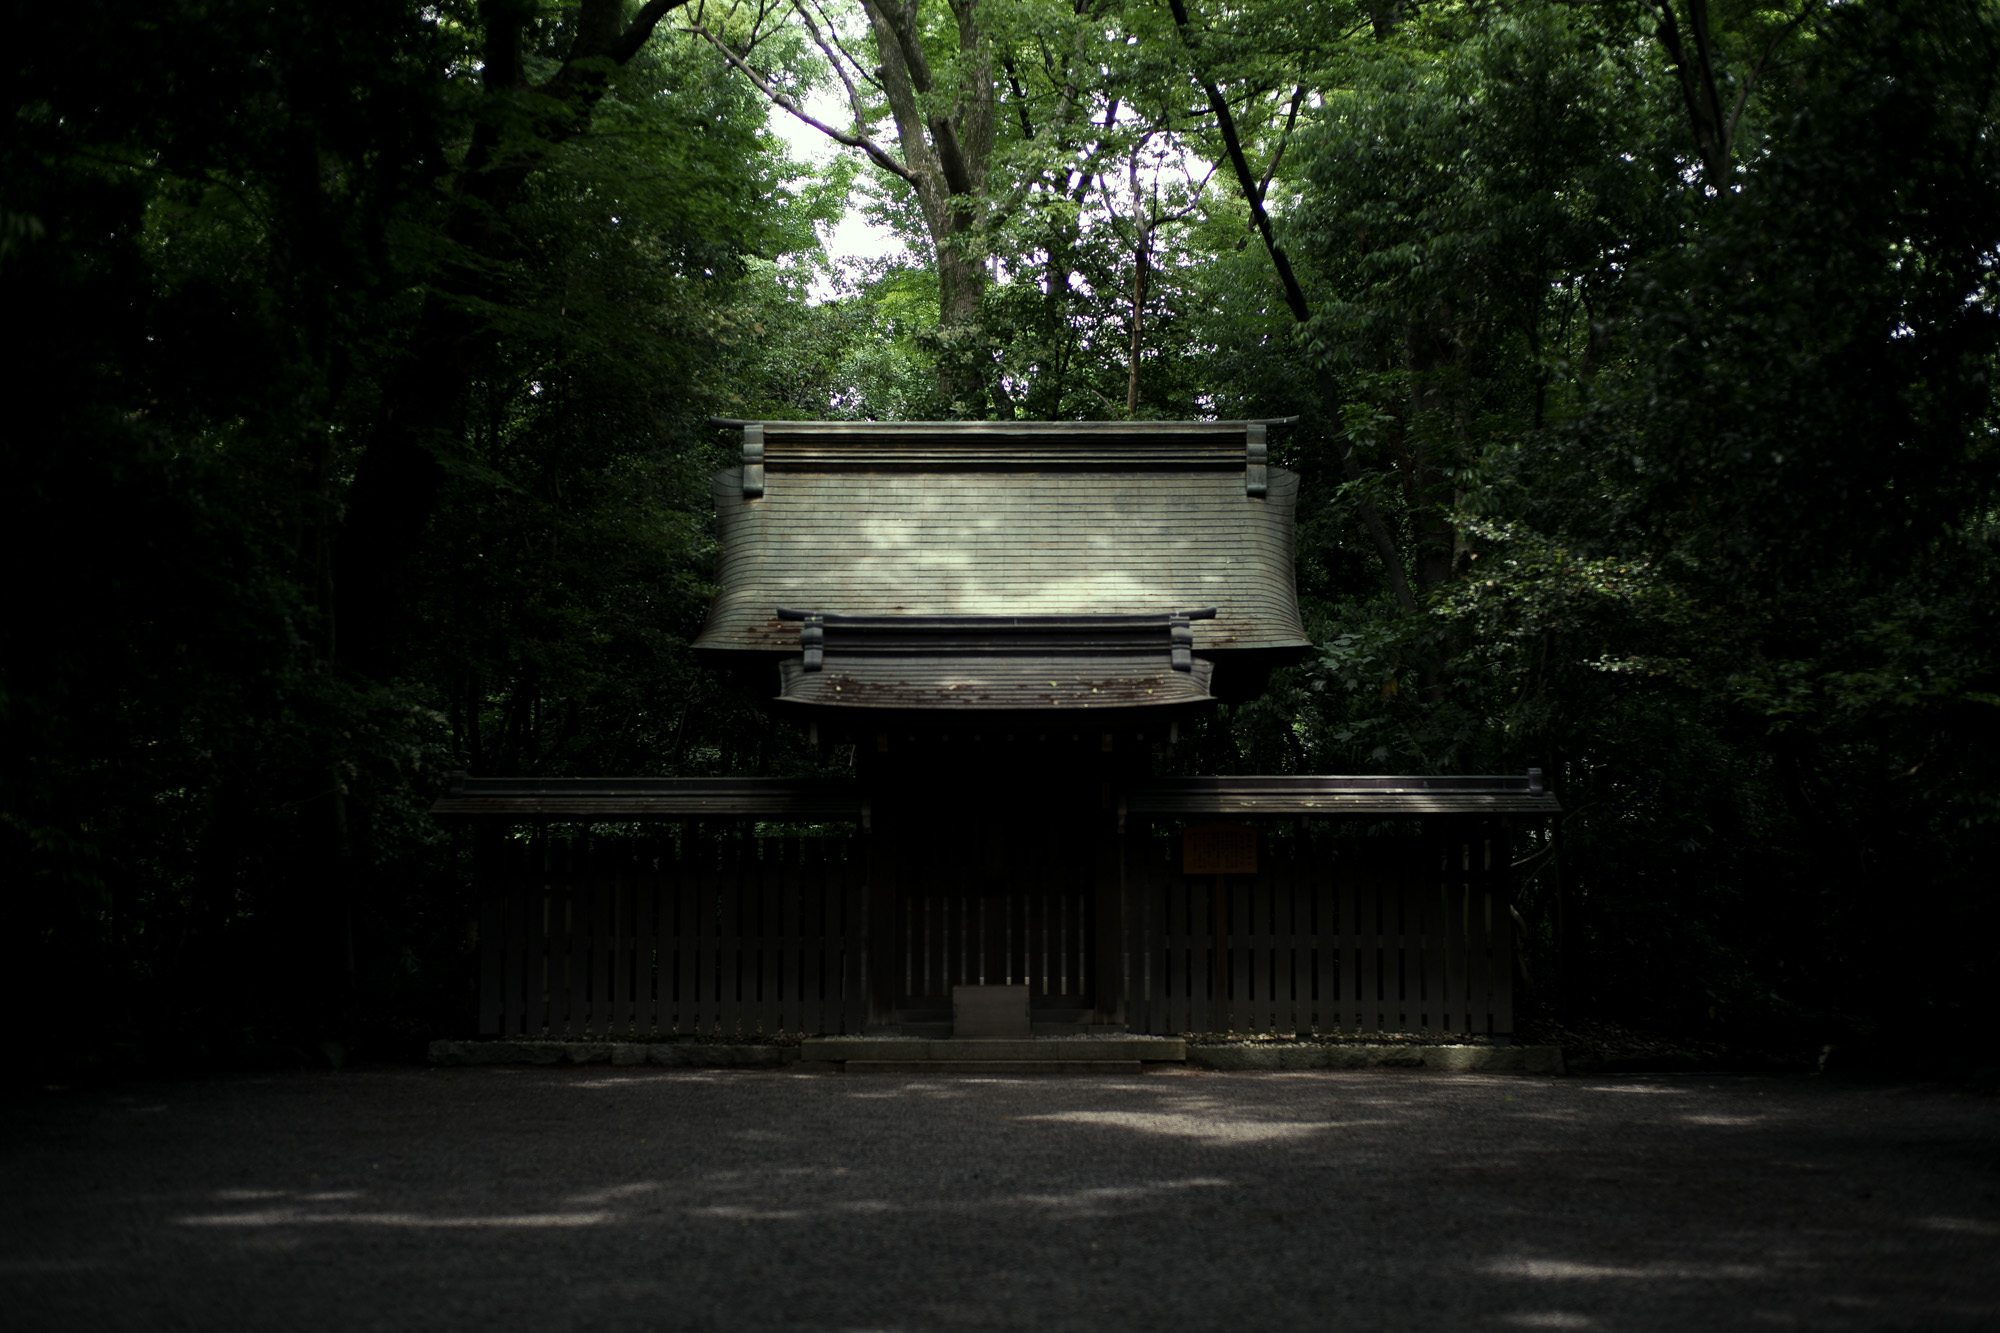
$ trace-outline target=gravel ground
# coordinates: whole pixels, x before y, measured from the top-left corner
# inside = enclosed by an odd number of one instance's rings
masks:
[[[352,1068],[35,1095],[0,1106],[0,1327],[13,1330],[743,1329],[1949,1329],[2000,1329],[2000,1101],[1918,1086],[1856,1086],[1785,1075],[1545,1078],[1392,1072],[931,1079],[720,1071]]]

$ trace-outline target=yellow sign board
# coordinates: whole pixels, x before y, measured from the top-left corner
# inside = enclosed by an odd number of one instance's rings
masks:
[[[1183,873],[1189,875],[1253,874],[1257,872],[1257,838],[1255,827],[1238,824],[1209,824],[1187,828],[1183,835]]]

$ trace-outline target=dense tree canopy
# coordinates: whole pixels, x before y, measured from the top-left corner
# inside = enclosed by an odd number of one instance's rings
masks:
[[[1563,840],[1527,846],[1519,906],[1535,1003],[1677,1026],[1776,1026],[1817,1041],[1914,1020],[1947,1031],[1996,967],[1990,867],[2000,849],[2000,623],[1995,374],[2000,354],[2000,7],[1991,0],[1248,0],[1068,0],[365,3],[286,12],[239,0],[31,13],[15,36],[13,112],[0,139],[0,289],[15,323],[5,520],[14,572],[0,673],[0,822],[16,983],[45,995],[92,976],[79,1018],[110,1034],[177,1023],[231,1053],[320,1033],[448,1022],[462,979],[462,854],[422,813],[446,772],[789,773],[824,761],[686,650],[708,597],[706,474],[721,458],[705,417],[1301,417],[1278,449],[1305,480],[1298,568],[1316,653],[1162,761],[1193,771],[1549,771],[1571,810]],[[218,1032],[217,977],[239,996],[248,958],[340,978],[317,1011]],[[898,260],[839,262],[821,238],[852,197],[909,243]],[[844,153],[818,169],[788,159],[767,116],[810,122]]]

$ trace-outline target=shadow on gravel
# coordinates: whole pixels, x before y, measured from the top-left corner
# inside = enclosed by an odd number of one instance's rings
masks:
[[[2000,1131],[1991,1100],[1908,1086],[1856,1087],[1774,1076],[1538,1078],[1415,1073],[1157,1074],[1126,1078],[935,1078],[497,1068],[245,1077],[46,1096],[0,1108],[0,1286],[8,1327],[22,1329],[809,1329],[1165,1328],[1976,1329],[2000,1323]]]

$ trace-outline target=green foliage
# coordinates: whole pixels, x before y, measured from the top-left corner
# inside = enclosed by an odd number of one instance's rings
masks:
[[[1853,1030],[1870,1024],[1850,979],[1858,967],[1896,976],[1905,1016],[1958,1021],[1994,960],[1990,944],[1961,934],[1920,964],[1919,919],[1983,920],[1970,888],[1995,846],[1989,789],[1996,629],[1991,613],[1994,381],[2000,318],[1992,288],[1995,8],[1852,6],[1818,26],[1734,191],[1691,188],[1657,76],[1621,57],[1622,41],[1577,42],[1573,14],[1461,46],[1427,67],[1439,100],[1423,111],[1382,110],[1331,131],[1300,220],[1329,282],[1348,294],[1312,332],[1367,396],[1348,421],[1358,451],[1382,460],[1429,450],[1452,553],[1421,624],[1346,608],[1318,669],[1339,720],[1324,733],[1364,766],[1547,767],[1572,805],[1568,869],[1598,968],[1571,980],[1577,995],[1661,1021],[1785,1019]],[[1513,94],[1534,84],[1507,70],[1551,70],[1545,81],[1576,114],[1538,156],[1527,137],[1490,151],[1536,119]],[[1427,534],[1408,488],[1374,486],[1421,552]],[[1448,177],[1393,165],[1439,161],[1446,140],[1460,145]],[[1470,62],[1487,93],[1467,93],[1456,62]],[[1426,409],[1445,419],[1425,436],[1412,428]],[[1357,143],[1416,146],[1363,155]]]
[[[1535,3],[1479,19],[1438,6],[1380,38],[1302,48],[1244,10],[1213,60],[1255,88],[1299,80],[1317,98],[1271,191],[1281,235],[1312,299],[1313,319],[1292,335],[1267,258],[1221,205],[1187,239],[1209,247],[1191,267],[1209,279],[1194,377],[1219,415],[1303,414],[1281,451],[1303,477],[1298,575],[1316,655],[1207,729],[1176,763],[1210,771],[1548,771],[1571,810],[1562,865],[1570,956],[1557,988],[1558,879],[1539,841],[1520,903],[1539,998],[1672,1025],[1780,1023],[1844,1041],[1895,1018],[1962,1025],[1995,964],[1989,901],[1975,886],[1996,851],[1994,537],[1996,302],[1995,6],[1846,5],[1800,27],[1745,104],[1733,189],[1707,188],[1647,11]],[[1416,615],[1399,611],[1361,521],[1364,504],[1380,513],[1422,599]],[[1746,11],[1722,35],[1728,69],[1744,71],[1778,27]],[[1344,392],[1341,420],[1327,421],[1314,380],[1323,365]],[[1269,159],[1269,121],[1244,133]]]
[[[763,683],[718,678],[689,653],[710,593],[709,473],[723,458],[706,416],[936,418],[970,409],[943,381],[976,363],[994,414],[1099,418],[1133,416],[1302,417],[1274,446],[1302,479],[1297,572],[1314,653],[1189,737],[1170,762],[1187,771],[1547,771],[1570,809],[1563,853],[1530,839],[1520,902],[1536,999],[1682,1025],[1775,1021],[1827,1036],[1911,1016],[1948,1029],[1996,966],[1987,868],[2000,850],[2000,511],[1995,511],[2000,10],[1991,0],[1714,6],[1721,92],[1744,106],[1723,170],[1704,161],[1651,4],[1193,5],[1185,42],[1166,7],[983,6],[972,48],[941,5],[920,16],[942,113],[991,55],[996,139],[961,247],[983,275],[978,319],[946,329],[931,225],[899,182],[851,160],[820,171],[783,161],[758,95],[697,40],[660,30],[633,57],[552,92],[578,29],[575,6],[527,7],[518,86],[486,86],[498,7],[377,1],[281,14],[233,0],[187,0],[132,17],[98,5],[25,19],[14,35],[14,111],[0,139],[0,293],[15,324],[3,521],[15,577],[0,660],[0,844],[17,1003],[87,986],[71,1020],[108,1032],[195,1034],[223,1057],[455,1022],[465,947],[463,856],[423,813],[448,769],[517,773],[804,773],[820,762],[758,705]],[[400,493],[426,496],[378,618],[378,657],[351,654],[360,481],[402,430],[413,440]],[[835,271],[820,235],[864,185],[912,257]],[[1294,318],[1200,82],[1217,84],[1310,310]],[[795,89],[831,74],[806,35],[763,30],[757,57]],[[309,1012],[264,1011],[242,1031],[242,997],[302,969],[325,979]],[[1417,599],[1399,605],[1371,512]]]
[[[582,134],[567,103],[479,86],[485,13],[378,1],[292,15],[230,2],[158,6],[141,21],[92,5],[17,31],[14,113],[0,145],[6,226],[0,288],[22,335],[5,368],[23,422],[8,434],[4,522],[15,579],[0,670],[0,841],[14,1003],[77,996],[62,1021],[99,1033],[85,1048],[174,1043],[224,1059],[308,1051],[325,1035],[376,1040],[458,1021],[466,909],[458,853],[426,811],[450,768],[544,772],[767,770],[802,760],[731,681],[712,678],[685,651],[705,606],[712,434],[702,424],[759,349],[746,317],[773,303],[839,189],[787,166],[763,132],[764,106],[688,41],[661,35],[608,77]],[[452,432],[429,441],[444,477],[396,595],[402,604],[387,670],[360,672],[341,654],[331,575],[355,476],[387,416],[425,384],[450,385]],[[481,127],[497,127],[492,155],[530,165],[499,203],[468,203],[466,164]],[[548,77],[572,38],[566,11],[551,6],[523,31],[529,77]],[[449,364],[413,364],[442,311],[459,333]]]

